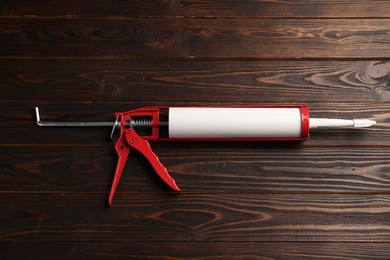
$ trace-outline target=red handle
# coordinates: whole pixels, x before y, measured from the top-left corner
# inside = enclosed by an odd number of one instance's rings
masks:
[[[144,139],[138,135],[134,129],[125,127],[125,120],[128,120],[129,116],[127,113],[126,117],[119,115],[121,118],[120,131],[120,135],[115,147],[119,158],[118,161],[113,181],[109,197],[109,204],[112,208],[112,201],[116,190],[130,151],[130,148],[134,148],[146,157],[146,158],[151,164],[156,172],[166,184],[176,191],[181,191],[179,187],[176,185],[175,181],[169,174],[166,168],[162,165],[157,156],[152,150],[148,142]]]

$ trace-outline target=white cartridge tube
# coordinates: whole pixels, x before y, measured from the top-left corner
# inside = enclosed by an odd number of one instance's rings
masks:
[[[302,135],[302,114],[300,107],[252,107],[248,108],[226,107],[169,107],[169,138],[300,138]]]

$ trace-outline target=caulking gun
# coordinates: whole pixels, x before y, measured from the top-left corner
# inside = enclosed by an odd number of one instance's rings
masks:
[[[253,106],[221,106],[199,107],[145,107],[125,112],[115,112],[115,122],[41,122],[38,107],[35,108],[36,116],[36,122],[39,126],[60,127],[112,127],[111,138],[118,136],[115,146],[116,151],[119,157],[108,201],[110,206],[129,154],[131,147],[140,152],[151,164],[156,172],[167,185],[176,191],[180,191],[174,180],[168,173],[167,169],[162,165],[157,156],[152,150],[148,141],[273,141],[308,140],[310,129],[321,128],[355,127],[360,128],[369,127],[377,123],[367,119],[354,119],[350,120],[321,118],[309,118],[309,110],[307,106],[291,105],[257,105]]]

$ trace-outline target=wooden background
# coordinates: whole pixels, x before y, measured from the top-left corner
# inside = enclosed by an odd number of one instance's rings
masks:
[[[133,257],[137,259],[185,258],[208,259],[254,258],[281,259],[287,258],[390,259],[390,3],[386,1],[317,1],[313,0],[297,1],[195,1],[47,1],[5,0],[0,3],[1,27],[0,76],[1,145],[0,176],[0,259],[76,259]],[[308,104],[314,117],[370,118],[379,122],[375,128],[313,132],[311,140],[303,143],[154,143],[152,147],[184,192],[178,195],[170,191],[163,185],[145,159],[136,153],[131,153],[111,209],[106,205],[117,157],[109,140],[110,129],[61,129],[39,128],[34,124],[33,107],[40,106],[43,121],[113,120],[113,113],[149,105],[242,105],[263,103]]]

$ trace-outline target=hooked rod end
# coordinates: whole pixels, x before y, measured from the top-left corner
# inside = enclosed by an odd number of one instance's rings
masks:
[[[36,119],[36,123],[38,126],[42,126],[42,122],[40,120],[39,108],[37,107],[35,107],[35,113]]]

